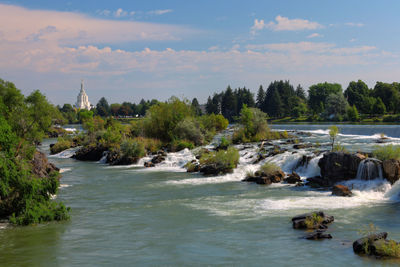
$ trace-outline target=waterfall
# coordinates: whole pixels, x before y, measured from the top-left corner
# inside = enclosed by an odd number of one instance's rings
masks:
[[[109,152],[110,151],[104,151],[102,155],[102,157],[99,161],[100,164],[105,164],[107,163],[107,159]]]
[[[360,162],[357,172],[356,179],[365,180],[370,180],[378,178],[379,179],[383,179],[382,164],[380,160],[372,158],[367,158]]]

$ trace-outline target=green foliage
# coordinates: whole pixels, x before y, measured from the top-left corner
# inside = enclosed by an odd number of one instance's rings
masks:
[[[324,116],[329,119],[337,119],[335,120],[341,121],[341,117],[345,114],[348,107],[348,105],[347,100],[346,100],[341,92],[338,93],[330,94],[326,99],[325,107]]]
[[[170,145],[171,151],[180,151],[186,148],[191,149],[193,149],[195,147],[193,143],[191,141],[185,140],[173,140]]]
[[[340,84],[335,83],[335,84],[325,82],[310,86],[308,94],[309,94],[308,103],[310,109],[316,114],[322,113],[325,109],[325,105],[327,97],[331,94],[337,94],[342,92],[342,88]]]
[[[121,145],[121,150],[124,157],[139,158],[143,157],[146,153],[145,148],[143,143],[135,141],[131,139],[127,139],[123,141]]]
[[[58,138],[58,139],[57,143],[53,145],[50,149],[51,154],[56,154],[61,152],[72,147],[73,146],[73,142],[71,140],[63,138]]]
[[[228,139],[224,137],[222,137],[218,146],[219,149],[226,149],[231,145],[231,141]]]
[[[139,137],[137,137],[133,139],[135,142],[143,144],[146,150],[151,153],[154,153],[158,151],[162,148],[163,145],[161,141],[157,139],[151,138]]]
[[[232,170],[237,167],[237,165],[239,161],[239,153],[237,149],[233,147],[230,147],[226,150],[220,150],[216,152],[203,153],[200,159],[200,164],[203,165],[214,165],[219,169],[226,171]]]
[[[351,106],[349,106],[347,110],[347,114],[348,120],[353,121],[351,122],[355,122],[360,121],[360,117],[357,109],[355,105]]]
[[[393,240],[386,240],[380,239],[382,240],[375,241],[374,243],[376,250],[376,254],[380,255],[384,255],[388,257],[400,258],[400,243],[398,243]]]
[[[390,143],[390,145],[380,146],[376,146],[373,151],[372,153],[374,157],[379,159],[380,160],[386,160],[393,159],[400,160],[400,146],[391,145]]]
[[[200,130],[200,125],[198,121],[197,121],[192,117],[188,117],[178,123],[175,128],[175,134],[179,139],[191,141],[193,143],[197,146],[203,144],[205,139],[203,134]]]
[[[277,165],[275,163],[269,162],[267,162],[261,166],[259,170],[260,171],[268,175],[268,174],[272,174],[278,171],[281,171],[281,168]]]
[[[317,213],[313,213],[312,216],[310,216],[306,217],[305,223],[308,229],[314,229],[318,227],[323,221],[324,220],[323,217],[319,216]]]
[[[386,107],[384,103],[380,97],[378,97],[375,102],[372,108],[372,113],[376,115],[382,115],[386,113]]]
[[[339,130],[337,126],[332,126],[330,127],[329,128],[329,132],[330,138],[332,142],[331,147],[333,148],[331,149],[333,152],[334,148],[335,140],[338,134],[339,134]]]
[[[232,137],[233,143],[248,142],[256,142],[267,138],[270,132],[267,122],[266,118],[266,114],[260,110],[256,108],[249,108],[245,105],[244,105],[241,112],[240,121],[240,128],[235,131]]]
[[[189,172],[194,172],[197,166],[197,164],[192,162],[187,162],[184,166],[187,170]]]

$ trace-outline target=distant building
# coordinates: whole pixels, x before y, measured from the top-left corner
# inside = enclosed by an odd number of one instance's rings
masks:
[[[77,97],[77,101],[75,107],[78,109],[83,109],[90,110],[92,107],[89,102],[88,97],[84,89],[83,79],[81,82],[81,89],[79,94]]]

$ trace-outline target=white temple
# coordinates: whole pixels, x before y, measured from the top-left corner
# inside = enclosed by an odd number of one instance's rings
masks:
[[[81,82],[81,89],[79,94],[77,97],[76,108],[80,109],[84,109],[89,110],[91,109],[90,101],[89,103],[88,97],[84,89],[83,80]]]

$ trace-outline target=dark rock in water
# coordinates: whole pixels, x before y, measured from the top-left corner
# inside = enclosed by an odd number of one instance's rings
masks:
[[[399,160],[391,159],[389,160],[385,160],[382,162],[383,176],[392,184],[394,184],[400,177],[400,162]]]
[[[165,156],[164,158],[163,154],[159,154],[155,156],[154,156],[151,161],[153,164],[158,164],[164,161],[165,161]]]
[[[307,178],[306,183],[306,185],[311,187],[313,188],[317,188],[328,187],[332,186],[333,183],[331,181],[320,176],[314,176],[316,177]]]
[[[296,183],[295,187],[303,187],[304,185],[304,183],[303,182],[299,182],[297,183]]]
[[[151,167],[155,167],[155,164],[150,161],[144,163],[144,167],[148,167],[146,168]]]
[[[312,144],[311,143],[308,143],[304,144],[297,144],[293,145],[293,148],[296,149],[301,149],[308,148],[312,147]]]
[[[311,156],[303,155],[301,159],[298,162],[295,168],[296,169],[301,166],[307,167],[309,163],[311,160],[312,158],[313,160],[314,156]]]
[[[232,173],[233,171],[233,169],[227,169],[224,167],[217,166],[216,164],[208,164],[210,165],[206,165],[200,166],[200,172],[204,174],[205,175],[216,175],[228,173]]]
[[[298,215],[292,218],[293,228],[296,229],[310,229],[310,225],[309,227],[306,222],[307,220],[311,220],[316,216],[322,219],[319,223],[315,223],[311,228],[312,229],[328,229],[327,225],[333,222],[335,217],[327,215],[322,211],[316,211],[318,212],[314,212]]]
[[[340,181],[353,179],[356,178],[358,167],[361,161],[365,159],[365,156],[360,154],[352,154],[341,152],[328,152],[319,160],[318,165],[321,170],[321,176],[326,179],[327,179],[332,183],[340,182]]]
[[[353,251],[357,254],[365,254],[379,256],[387,256],[385,255],[380,255],[380,253],[378,253],[376,245],[377,245],[376,241],[386,241],[387,236],[387,232],[380,232],[382,233],[372,234],[367,236],[359,239],[354,242],[353,245]]]
[[[329,239],[333,238],[332,237],[331,234],[327,233],[324,232],[327,231],[323,229],[323,230],[320,229],[308,234],[305,236],[304,237],[305,239],[312,240]]]
[[[332,195],[341,196],[350,197],[352,196],[352,192],[351,191],[347,186],[342,185],[338,184],[340,185],[334,185],[332,189]]]
[[[259,184],[268,185],[272,183],[278,183],[282,181],[285,175],[283,171],[279,170],[278,170],[271,173],[267,174],[263,172],[259,171],[255,172],[256,173],[252,176],[247,177],[241,181],[249,182],[253,182]]]
[[[92,146],[87,146],[83,147],[77,151],[73,157],[74,158],[78,160],[87,161],[98,161],[102,158],[103,154],[103,152],[107,150],[106,148],[100,145],[90,145]]]
[[[257,154],[257,155],[257,159],[251,164],[256,164],[263,160],[268,156],[260,153]]]
[[[302,181],[300,177],[297,173],[293,171],[292,174],[289,175],[288,178],[284,179],[285,182],[290,184],[294,184],[298,183]]]
[[[48,162],[48,160],[45,154],[41,152],[37,151],[34,154],[33,160],[31,162],[33,166],[32,171],[32,173],[42,178],[49,177],[50,173],[54,171],[59,171],[59,167],[58,169],[54,164]]]

